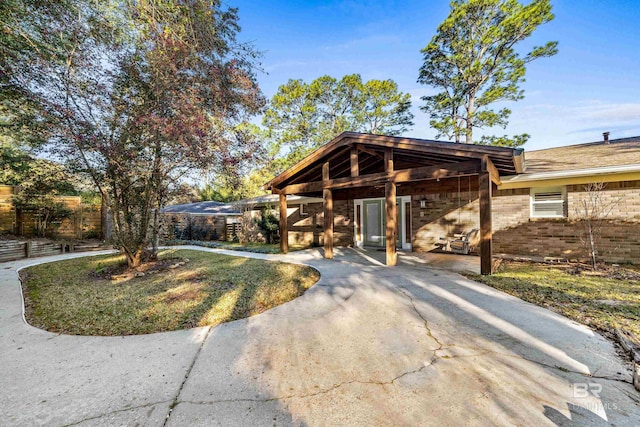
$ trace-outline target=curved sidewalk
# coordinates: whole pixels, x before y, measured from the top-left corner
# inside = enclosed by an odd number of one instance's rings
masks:
[[[127,337],[83,337],[52,334],[26,325],[22,319],[22,303],[16,271],[20,266],[71,257],[63,256],[0,264],[0,425],[36,425],[59,426],[128,425],[168,426],[217,425],[515,425],[637,425],[640,421],[640,396],[630,384],[631,374],[610,343],[589,329],[554,313],[451,273],[418,265],[389,268],[371,263],[354,250],[336,250],[336,260],[323,260],[318,250],[295,252],[285,256],[244,253],[192,247],[182,247],[239,256],[304,263],[319,269],[322,279],[301,297],[257,316],[209,328]]]

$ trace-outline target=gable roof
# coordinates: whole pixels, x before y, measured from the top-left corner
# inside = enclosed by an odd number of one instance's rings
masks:
[[[394,162],[399,165],[411,165],[406,167],[429,166],[457,163],[466,160],[489,158],[501,174],[522,173],[523,149],[486,146],[440,141],[349,132],[343,132],[331,141],[313,152],[298,163],[276,177],[264,186],[265,189],[281,188],[287,185],[302,182],[320,181],[322,177],[322,164],[330,160],[330,174],[332,178],[348,177],[350,172],[349,156],[351,148],[360,147],[363,158],[359,160],[372,171],[384,167],[380,152],[389,148],[393,149]]]
[[[636,164],[640,164],[640,136],[611,140],[607,143],[602,141],[531,151],[525,152],[525,173],[556,172],[569,170],[586,169]]]
[[[592,182],[612,182],[640,180],[640,136],[619,139],[566,146],[526,152],[525,172],[522,174],[502,177],[499,189],[527,188],[531,187],[586,184]]]
[[[248,208],[257,208],[277,205],[279,201],[279,196],[270,194],[228,203],[213,201],[207,201],[168,206],[161,210],[162,213],[186,214],[197,215],[231,215],[236,216],[242,214],[243,209]],[[288,204],[298,204],[323,202],[322,199],[316,198],[292,195],[287,195],[287,200]]]
[[[233,204],[214,201],[202,201],[204,202],[199,202],[168,206],[162,209],[161,212],[166,213],[182,213],[206,215],[240,215],[241,211],[239,207]]]

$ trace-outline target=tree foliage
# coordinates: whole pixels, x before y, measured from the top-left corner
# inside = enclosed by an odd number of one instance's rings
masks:
[[[359,74],[345,75],[339,80],[330,76],[323,76],[307,83],[301,80],[292,80],[281,86],[273,97],[265,114],[263,123],[272,142],[270,153],[275,160],[272,168],[273,172],[279,172],[296,163],[314,149],[328,142],[342,132],[350,131],[389,135],[398,135],[408,130],[412,123],[413,116],[410,110],[410,95],[399,91],[396,83],[391,80],[372,80],[364,82]]]
[[[430,125],[438,131],[438,137],[444,135],[459,142],[463,136],[466,143],[473,143],[473,129],[498,126],[505,128],[511,112],[507,107],[496,111],[490,107],[500,101],[517,101],[525,96],[519,85],[525,81],[526,64],[538,58],[551,56],[557,53],[557,42],[549,42],[540,47],[535,47],[523,56],[516,51],[516,46],[531,35],[537,27],[554,19],[549,0],[535,0],[524,6],[516,0],[453,0],[448,18],[439,25],[437,33],[422,51],[424,63],[420,69],[418,82],[437,88],[440,92],[422,98],[426,103],[420,108],[431,115]],[[517,146],[525,143],[529,135],[523,134],[511,139],[506,136],[485,138],[479,143],[506,146]]]
[[[15,186],[19,190],[12,198],[13,204],[17,211],[30,214],[34,221],[34,228],[37,236],[42,237],[52,235],[61,222],[74,213],[57,196],[78,194],[76,181],[64,167],[57,163],[43,159],[34,158],[24,151],[10,144],[3,143],[0,147],[0,183]]]
[[[73,21],[75,15],[87,2],[80,0],[76,1],[66,0],[3,0],[0,4],[0,137],[13,138],[22,142],[36,144],[42,142],[49,134],[46,116],[40,113],[45,106],[38,94],[34,93],[35,85],[29,81],[37,76],[33,72],[33,67],[45,63],[63,64],[66,58],[65,51],[71,47],[74,33],[65,24]]]
[[[69,35],[69,42],[60,47],[62,61],[42,60],[28,71],[27,82],[19,83],[38,99],[41,115],[56,126],[54,135],[48,139],[48,147],[68,161],[78,170],[89,174],[108,201],[114,220],[114,239],[117,246],[124,252],[131,267],[139,265],[148,242],[157,244],[158,212],[171,195],[180,179],[195,168],[230,167],[250,158],[257,143],[241,124],[263,106],[263,99],[255,81],[255,72],[259,55],[252,46],[238,43],[235,37],[239,31],[237,9],[223,8],[218,0],[197,0],[186,2],[175,0],[112,0],[107,2],[87,2],[75,10],[73,19],[62,18],[57,24],[61,32]],[[36,31],[47,32],[46,27],[38,27]]]

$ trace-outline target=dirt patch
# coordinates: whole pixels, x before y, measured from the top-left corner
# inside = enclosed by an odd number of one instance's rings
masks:
[[[129,269],[126,263],[122,263],[114,265],[102,267],[88,274],[92,278],[107,280],[128,280],[137,277],[142,277],[177,268],[182,266],[189,262],[189,259],[185,258],[173,257],[175,258],[169,258],[146,262],[134,269]]]

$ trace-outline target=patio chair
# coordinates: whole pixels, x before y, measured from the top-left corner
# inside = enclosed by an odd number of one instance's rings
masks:
[[[453,237],[448,239],[448,246],[450,251],[454,253],[461,254],[469,254],[469,253],[475,245],[475,239],[478,229],[475,228],[465,233],[454,234]]]

